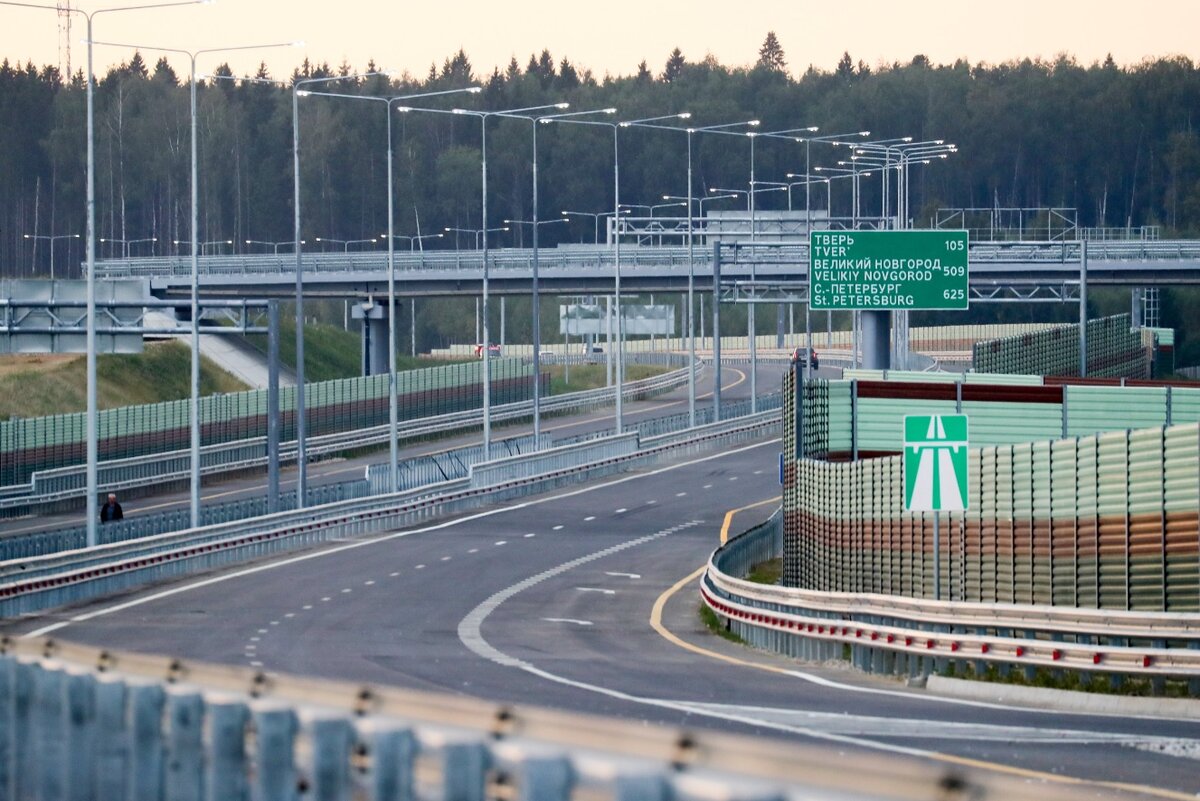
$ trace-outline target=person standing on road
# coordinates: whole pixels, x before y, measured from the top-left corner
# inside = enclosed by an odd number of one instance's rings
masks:
[[[117,501],[115,494],[108,494],[107,503],[100,509],[100,522],[105,523],[113,521],[119,521],[123,519],[123,511],[121,506]]]

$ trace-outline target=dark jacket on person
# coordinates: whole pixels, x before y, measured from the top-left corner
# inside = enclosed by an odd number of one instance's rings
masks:
[[[118,521],[123,519],[123,511],[119,502],[113,501],[114,502],[104,504],[100,510],[100,522],[104,523],[112,521]]]

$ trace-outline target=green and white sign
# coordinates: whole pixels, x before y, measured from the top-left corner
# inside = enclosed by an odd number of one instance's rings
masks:
[[[905,484],[904,504],[906,511],[962,511],[967,509],[968,463],[968,417],[964,415],[906,415],[904,419],[904,437],[903,460]]]
[[[813,231],[810,235],[810,308],[816,310],[959,310],[968,309],[968,235],[966,231],[919,230],[915,231]]]

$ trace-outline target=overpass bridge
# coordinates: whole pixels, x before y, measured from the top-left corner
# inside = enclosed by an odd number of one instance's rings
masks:
[[[1076,299],[1081,267],[1086,257],[1089,286],[1173,286],[1200,283],[1200,240],[1092,242],[1070,241],[977,242],[970,245],[972,301],[1060,301]],[[699,291],[711,291],[715,265],[719,266],[723,297],[744,299],[748,281],[760,285],[749,295],[764,300],[803,300],[809,259],[807,243],[738,243],[696,245],[691,272],[687,247],[642,245],[621,247],[620,258],[623,285],[630,294],[686,290],[690,271]],[[295,290],[296,254],[249,254],[228,256],[202,256],[199,260],[201,294],[213,297],[293,297]],[[397,296],[410,297],[479,293],[483,283],[482,251],[396,252]],[[301,253],[305,296],[311,297],[377,297],[387,292],[387,252]],[[611,289],[617,251],[609,245],[548,248],[539,250],[539,281],[548,294],[603,294]],[[190,292],[190,257],[176,256],[98,261],[97,274],[101,279],[146,278],[153,294],[163,298],[178,297]],[[518,295],[529,294],[533,261],[532,249],[501,249],[488,251],[490,293]]]

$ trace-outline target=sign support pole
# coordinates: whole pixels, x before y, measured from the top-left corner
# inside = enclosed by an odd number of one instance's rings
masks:
[[[941,565],[940,542],[940,513],[935,511],[933,519],[933,593],[935,601],[941,601],[941,580],[940,569]]]

